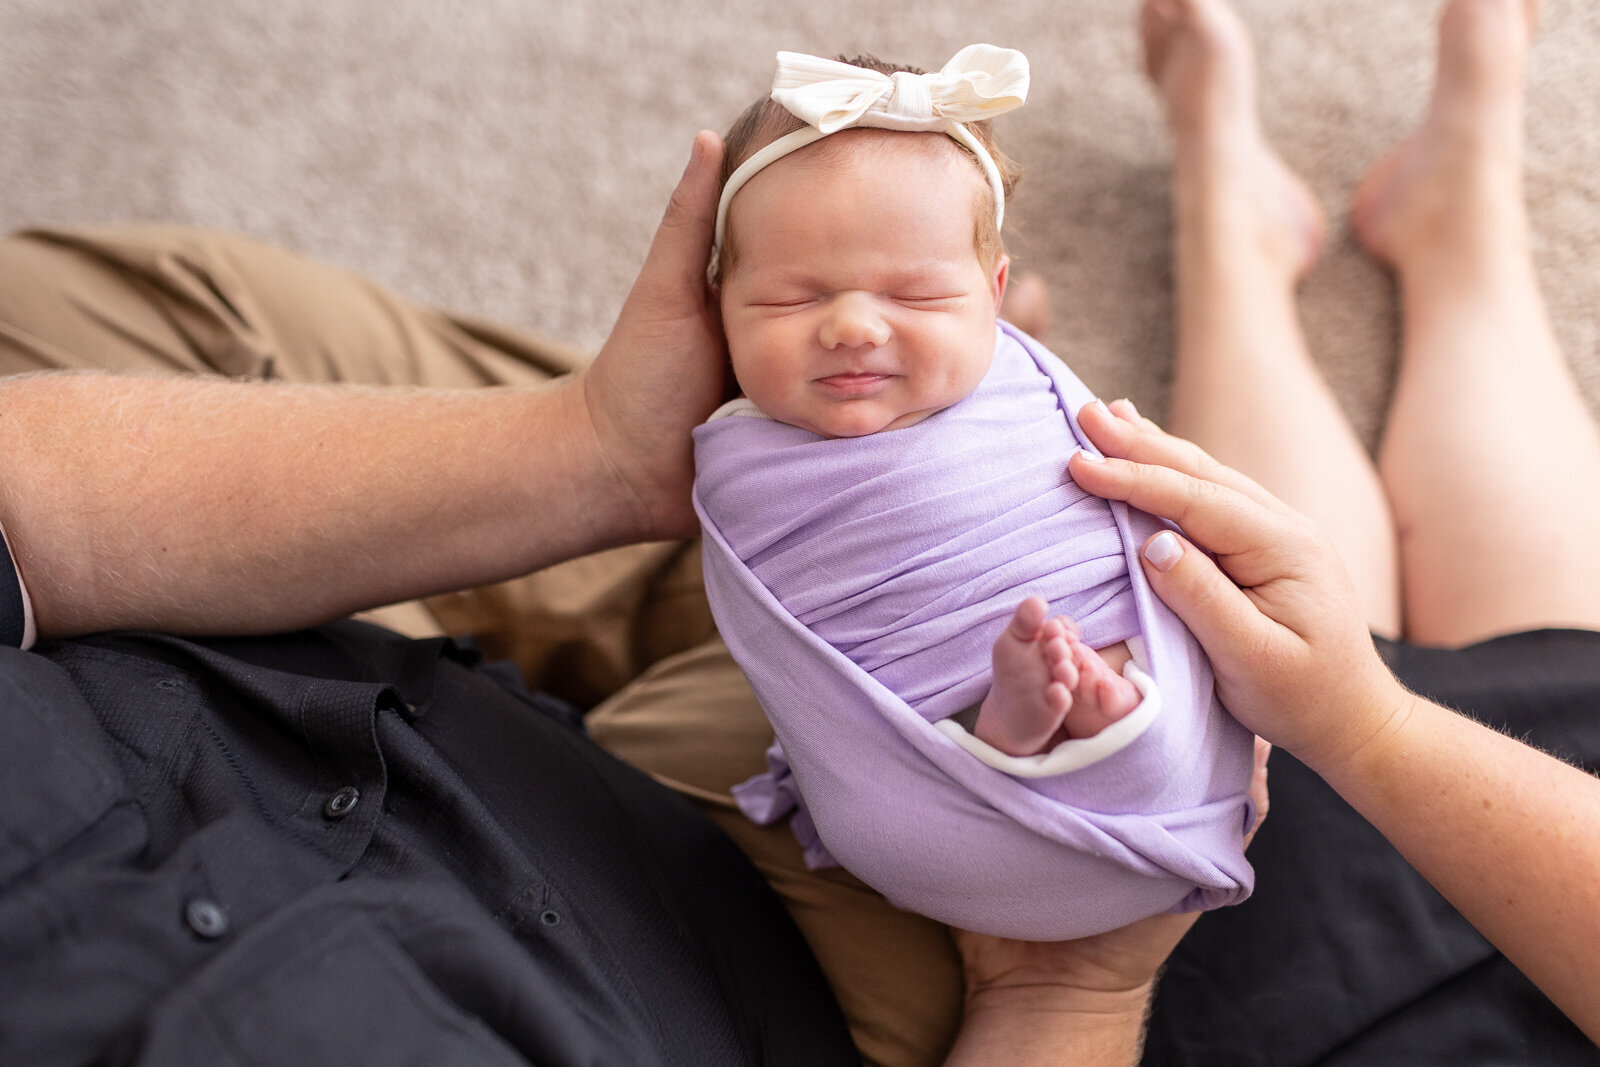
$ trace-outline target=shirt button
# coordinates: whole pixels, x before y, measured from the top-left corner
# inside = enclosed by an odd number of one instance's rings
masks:
[[[353,811],[359,802],[360,794],[359,790],[353,786],[347,786],[334,793],[327,801],[323,810],[325,817],[331,820],[341,819]]]
[[[223,908],[215,902],[206,898],[193,898],[185,906],[184,917],[186,924],[199,937],[210,940],[222,937],[228,931],[229,923],[227,915]]]

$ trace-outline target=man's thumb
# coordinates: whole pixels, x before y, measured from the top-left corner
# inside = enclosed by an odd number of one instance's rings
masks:
[[[695,136],[689,161],[671,197],[650,249],[641,277],[671,285],[685,281],[702,284],[710,250],[714,226],[723,147],[717,135],[709,131],[702,131]]]

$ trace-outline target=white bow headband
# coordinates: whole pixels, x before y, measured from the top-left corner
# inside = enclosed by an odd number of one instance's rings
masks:
[[[995,205],[997,231],[1003,223],[1005,198],[1002,178],[992,156],[961,123],[986,119],[1021,107],[1030,84],[1028,64],[1022,52],[976,43],[961,50],[939,72],[919,75],[899,71],[892,75],[800,53],[780,52],[771,98],[808,124],[760,149],[734,171],[723,188],[716,216],[715,246],[720,248],[724,239],[727,213],[732,197],[755,174],[778,159],[841,129],[862,127],[946,133],[973,153],[991,184]]]

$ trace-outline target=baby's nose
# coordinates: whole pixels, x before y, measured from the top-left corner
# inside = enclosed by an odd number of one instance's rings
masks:
[[[841,347],[883,346],[889,340],[890,330],[873,297],[868,293],[848,292],[831,298],[819,332],[819,342],[829,350]]]

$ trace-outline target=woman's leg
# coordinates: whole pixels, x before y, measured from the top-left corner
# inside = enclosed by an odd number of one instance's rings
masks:
[[[1168,428],[1201,444],[1218,459],[1251,475],[1272,492],[1315,519],[1334,539],[1362,592],[1374,632],[1397,636],[1400,626],[1399,589],[1392,519],[1374,466],[1309,354],[1295,308],[1295,285],[1319,253],[1325,223],[1310,193],[1265,143],[1256,115],[1253,50],[1244,27],[1222,0],[1146,0],[1140,19],[1148,70],[1165,105],[1174,141],[1175,265],[1177,296],[1176,358]]]
[[[1375,167],[1355,198],[1354,219],[1358,235],[1371,254],[1395,268],[1404,312],[1402,364],[1379,464],[1399,525],[1404,580],[1405,634],[1414,643],[1454,646],[1510,631],[1553,625],[1600,626],[1600,435],[1554,339],[1537,286],[1522,188],[1523,61],[1537,5],[1526,0],[1450,0],[1440,24],[1437,77],[1429,110],[1415,134]]]

